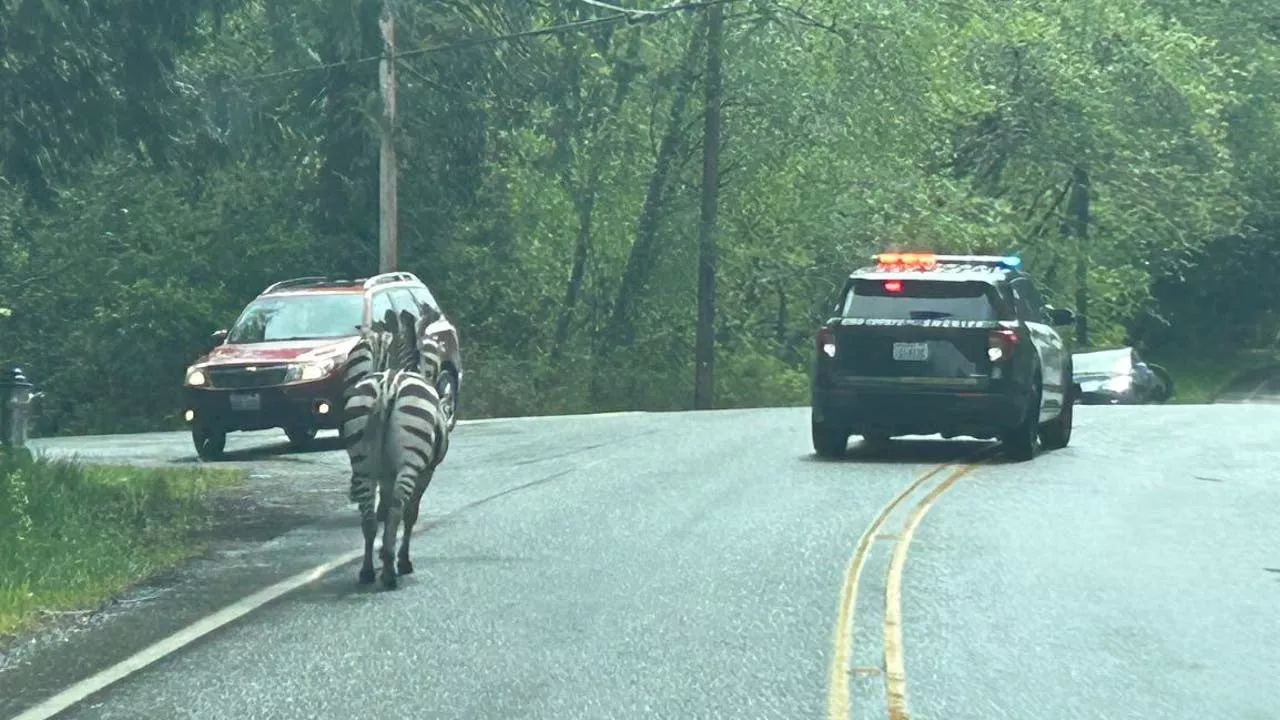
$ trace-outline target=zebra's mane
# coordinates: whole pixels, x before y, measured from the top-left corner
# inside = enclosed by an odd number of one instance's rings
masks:
[[[396,371],[401,370],[420,371],[420,353],[417,340],[417,324],[413,315],[408,311],[402,311],[395,318],[393,348],[391,354],[391,370]],[[388,322],[393,319],[388,312]]]
[[[443,367],[443,348],[437,340],[423,333],[427,322],[424,318],[415,319],[411,312],[388,310],[382,318],[361,329],[361,341],[368,346],[372,361],[371,373],[384,373],[385,382],[402,370],[417,373],[433,385]]]
[[[407,370],[420,373],[421,355],[417,340],[418,328],[412,313],[404,310],[397,314],[394,310],[388,310],[382,318],[373,322],[370,326],[361,328],[361,340],[368,345],[372,359],[372,372],[388,372],[393,374],[398,371]]]

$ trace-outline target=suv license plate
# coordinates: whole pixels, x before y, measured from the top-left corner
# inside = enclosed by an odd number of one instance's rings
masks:
[[[928,358],[928,343],[893,343],[893,359],[896,361],[926,361]]]
[[[232,393],[230,396],[230,406],[233,411],[256,411],[260,409],[260,396],[256,393]]]

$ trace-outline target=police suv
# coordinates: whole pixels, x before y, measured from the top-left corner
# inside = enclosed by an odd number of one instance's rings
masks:
[[[1068,445],[1072,428],[1073,389],[1071,355],[1055,327],[1073,324],[1073,312],[1046,306],[1017,257],[884,253],[874,256],[875,265],[852,272],[830,319],[816,334],[817,355],[811,381],[812,443],[820,457],[843,456],[850,435],[860,435],[873,446],[897,436],[935,434],[999,439],[1007,456],[1020,462],[1032,459],[1040,448],[1059,449]]]

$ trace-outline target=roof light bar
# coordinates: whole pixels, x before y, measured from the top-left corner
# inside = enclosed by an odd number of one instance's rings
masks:
[[[1021,266],[1021,258],[1014,256],[955,255],[936,255],[932,253],[893,253],[874,254],[873,259],[881,269],[933,269],[939,264],[972,265],[1016,269]]]
[[[872,257],[882,267],[898,267],[905,268],[932,269],[937,266],[938,256],[931,253],[883,253]]]

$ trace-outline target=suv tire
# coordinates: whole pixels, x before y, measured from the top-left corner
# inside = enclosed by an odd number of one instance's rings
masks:
[[[445,418],[447,429],[451,432],[457,424],[457,417],[458,379],[452,370],[446,369],[441,372],[436,384],[436,388],[440,398],[442,412]]]
[[[222,459],[225,449],[227,435],[226,431],[218,429],[211,429],[199,426],[193,426],[192,431],[193,444],[200,460],[213,461]]]
[[[285,428],[285,432],[293,448],[299,450],[306,449],[311,445],[317,434],[318,430],[315,426],[301,426],[297,427]]]
[[[850,433],[843,428],[831,426],[824,423],[812,422],[811,427],[813,448],[818,456],[824,458],[842,458],[846,453]]]
[[[1067,447],[1071,439],[1075,397],[1071,367],[1069,363],[1064,374],[1063,404],[1057,417],[1043,425],[1040,431],[1040,438],[1041,446],[1047,450],[1057,450]]]

